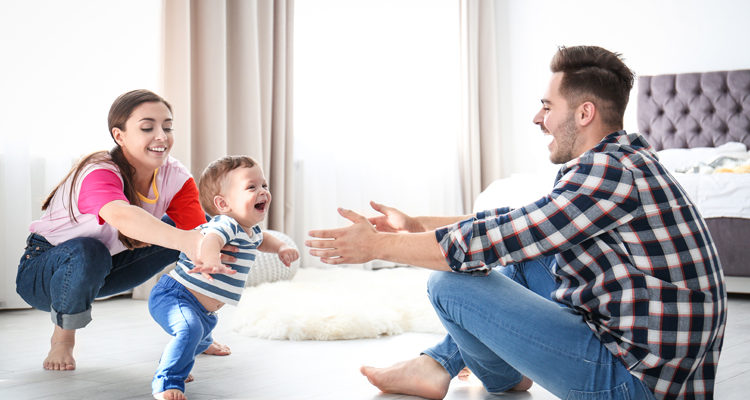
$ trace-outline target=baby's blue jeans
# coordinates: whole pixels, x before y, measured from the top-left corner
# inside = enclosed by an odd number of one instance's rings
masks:
[[[551,300],[550,294],[557,286],[551,270],[556,266],[554,256],[497,268],[487,276],[475,276],[450,272],[437,272],[432,274],[428,283],[428,292],[432,304],[448,333],[443,341],[423,353],[438,361],[453,378],[466,366],[474,373],[489,393],[500,393],[513,388],[525,375],[561,399],[619,400],[624,399],[655,399],[649,389],[622,364],[602,343],[579,315],[570,308]]]
[[[178,389],[184,392],[185,382],[194,364],[195,357],[207,349],[213,342],[211,333],[218,321],[216,314],[206,310],[189,290],[168,275],[163,275],[151,291],[148,303],[150,312],[155,321],[169,334],[173,336],[163,352],[156,372],[152,382],[152,394],[160,393],[170,389]]]

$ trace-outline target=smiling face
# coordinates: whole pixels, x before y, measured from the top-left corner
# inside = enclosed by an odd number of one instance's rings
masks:
[[[249,167],[239,167],[228,172],[223,180],[221,194],[214,197],[214,204],[220,213],[231,217],[238,221],[246,230],[263,221],[266,216],[271,200],[271,195],[263,172],[259,166]]]
[[[548,146],[550,153],[550,160],[555,164],[561,164],[569,161],[582,154],[580,133],[575,118],[575,109],[571,109],[567,101],[561,94],[559,90],[562,73],[554,73],[547,90],[542,100],[542,108],[535,116],[533,122],[539,126],[545,135],[551,135],[552,139]]]
[[[172,130],[172,115],[165,103],[157,102],[145,102],[134,108],[122,129],[116,127],[112,129],[112,135],[117,144],[121,147],[125,156],[130,164],[136,168],[137,173],[151,174],[165,162],[173,145],[174,141]]]

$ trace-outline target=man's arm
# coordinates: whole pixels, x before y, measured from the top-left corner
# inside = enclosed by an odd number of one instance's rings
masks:
[[[371,224],[375,225],[376,229],[381,232],[412,232],[412,233],[429,231],[464,220],[473,215],[441,217],[431,216],[422,216],[412,217],[395,208],[387,206],[371,201],[370,204],[373,209],[383,215],[368,218]]]
[[[417,233],[394,233],[378,232],[366,218],[352,211],[339,208],[339,214],[353,222],[351,226],[337,229],[309,231],[309,235],[318,240],[308,240],[304,243],[311,248],[310,254],[320,258],[322,262],[329,264],[356,264],[378,259],[422,267],[430,269],[448,271],[450,269],[437,242],[434,232],[430,231]]]

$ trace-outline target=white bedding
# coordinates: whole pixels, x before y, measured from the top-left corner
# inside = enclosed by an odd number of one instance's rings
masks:
[[[750,219],[750,173],[706,173],[706,168],[699,168],[704,173],[680,173],[675,171],[688,169],[692,166],[709,164],[720,157],[731,157],[736,159],[750,161],[750,154],[744,144],[733,142],[714,148],[670,149],[657,152],[660,160],[670,171],[696,205],[704,218],[729,217]],[[474,204],[474,212],[505,206],[518,207],[528,204],[547,194],[551,190],[558,166],[551,166],[543,172],[515,174],[508,178],[498,179],[491,184],[479,195]]]
[[[696,205],[704,218],[725,217],[750,218],[750,174],[721,173],[717,174],[696,174],[674,173],[675,177]]]
[[[750,153],[743,143],[732,142],[713,148],[669,149],[657,152],[660,160],[664,166],[671,171],[676,179],[696,205],[704,218],[725,217],[750,218],[750,173],[738,173],[716,172],[719,167],[733,167],[737,169],[750,163]],[[691,171],[686,173],[681,171]]]

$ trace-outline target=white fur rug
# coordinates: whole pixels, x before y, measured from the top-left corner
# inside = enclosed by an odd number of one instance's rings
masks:
[[[300,268],[291,281],[279,281],[246,288],[234,316],[233,327],[237,332],[249,336],[270,339],[305,340],[330,340],[364,338],[372,338],[384,335],[393,335],[408,331],[413,332],[441,333],[445,332],[427,297],[426,287],[429,271],[416,268],[403,267],[368,271],[357,268]]]

